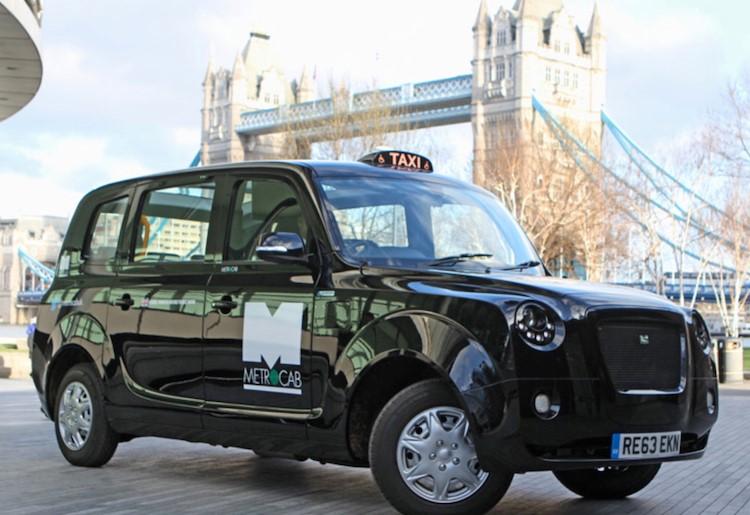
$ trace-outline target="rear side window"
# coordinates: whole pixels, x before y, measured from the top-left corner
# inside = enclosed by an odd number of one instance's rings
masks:
[[[173,187],[151,191],[146,194],[139,214],[135,245],[132,262],[170,262],[203,261],[205,257],[210,217],[215,189],[214,182],[201,184]]]
[[[124,197],[103,204],[98,208],[94,216],[88,247],[86,253],[88,262],[97,263],[104,263],[114,258],[116,254],[119,237],[128,203],[128,198]]]

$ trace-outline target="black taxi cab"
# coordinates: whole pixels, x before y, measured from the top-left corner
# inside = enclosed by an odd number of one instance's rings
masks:
[[[434,173],[429,159],[402,151],[381,151],[354,163],[305,161],[249,162],[200,168],[133,179],[104,186],[86,195],[76,210],[62,248],[54,281],[43,299],[31,348],[33,377],[45,413],[53,421],[60,451],[72,465],[94,467],[106,464],[119,444],[141,436],[156,436],[251,449],[258,453],[356,466],[369,466],[384,496],[402,513],[480,513],[492,508],[506,492],[515,473],[550,470],[570,490],[584,497],[615,498],[635,494],[654,478],[662,462],[702,457],[718,413],[717,381],[708,332],[699,312],[687,311],[658,296],[631,289],[552,278],[522,230],[495,197],[478,187]]]

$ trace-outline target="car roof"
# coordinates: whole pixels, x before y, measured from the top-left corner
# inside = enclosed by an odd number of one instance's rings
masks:
[[[378,167],[355,161],[301,160],[266,160],[264,161],[245,161],[187,168],[183,169],[144,175],[106,184],[90,192],[89,195],[114,189],[120,189],[141,183],[173,178],[188,177],[192,175],[201,175],[207,173],[241,171],[252,169],[274,168],[283,169],[292,169],[305,174],[323,177],[358,177],[381,178],[385,177],[416,180],[448,185],[452,185],[484,191],[472,184],[449,176],[436,173],[428,173],[400,170]]]
[[[443,174],[431,172],[430,173],[393,169],[375,166],[361,162],[343,161],[308,161],[294,161],[297,165],[310,167],[319,177],[357,177],[380,178],[386,177],[391,178],[400,178],[424,181],[479,189],[471,183]]]

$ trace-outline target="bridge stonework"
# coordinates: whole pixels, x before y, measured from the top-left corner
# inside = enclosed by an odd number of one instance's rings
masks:
[[[500,8],[493,17],[489,15],[486,0],[482,0],[473,29],[474,42],[472,107],[471,116],[474,140],[473,178],[475,183],[482,185],[493,161],[506,145],[521,145],[542,140],[538,132],[544,130],[544,123],[535,119],[532,103],[532,94],[538,98],[595,150],[601,147],[601,109],[605,99],[606,77],[606,38],[596,3],[586,32],[576,26],[573,16],[567,12],[562,0],[517,0],[512,9]]]
[[[236,57],[232,69],[216,68],[210,59],[203,83],[203,105],[201,111],[201,163],[205,165],[259,159],[271,159],[284,157],[284,135],[279,133],[256,136],[242,135],[236,131],[243,113],[273,109],[282,106],[310,101],[314,96],[314,83],[305,69],[298,80],[289,81],[279,66],[270,43],[270,35],[252,31],[244,48]]]
[[[601,131],[600,112],[605,99],[606,41],[598,9],[595,4],[587,31],[580,30],[560,0],[517,0],[511,9],[501,8],[491,17],[485,0],[482,0],[473,29],[474,47],[472,74],[416,84],[408,84],[380,90],[376,96],[395,108],[389,131],[471,122],[474,141],[473,160],[474,182],[482,185],[497,152],[505,147],[535,141],[544,124],[541,120],[535,123],[532,94],[539,99],[595,150],[600,147]],[[232,69],[215,69],[210,61],[203,84],[201,163],[210,164],[255,159],[284,158],[288,133],[299,120],[303,121],[310,141],[326,139],[325,124],[333,109],[331,99],[314,100],[314,82],[304,70],[299,80],[288,81],[275,59],[268,35],[252,31],[243,51],[236,58]],[[352,111],[369,109],[372,91],[352,95],[349,104]]]

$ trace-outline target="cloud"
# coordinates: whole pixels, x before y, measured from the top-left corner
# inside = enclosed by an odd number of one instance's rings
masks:
[[[86,67],[85,64],[87,57],[83,50],[72,45],[63,43],[43,47],[42,53],[43,53],[45,81],[54,81],[57,83],[76,86],[89,82],[94,78],[92,66]]]
[[[117,153],[107,138],[78,135],[60,136],[52,134],[41,134],[29,142],[20,144],[4,142],[0,144],[0,155],[9,156],[8,162],[0,166],[0,210],[2,216],[15,216],[19,214],[49,215],[70,215],[81,196],[88,191],[103,184],[144,174],[147,168],[133,158]]]
[[[171,130],[171,142],[176,145],[188,147],[194,150],[199,147],[201,140],[201,134],[200,127],[176,127]]]
[[[684,8],[672,6],[667,12],[655,12],[652,6],[634,10],[632,1],[628,7],[618,2],[610,2],[607,7],[605,21],[610,35],[611,47],[616,48],[619,53],[647,52],[655,54],[700,45],[720,32],[714,20],[694,8]]]
[[[227,67],[231,64],[231,57],[242,49],[249,31],[245,21],[247,17],[244,12],[221,16],[213,12],[197,12],[195,22],[198,31],[209,43],[211,55],[218,52],[221,61],[227,60]],[[244,5],[239,11],[246,11]],[[212,59],[217,59],[217,55],[212,55]]]
[[[51,185],[48,178],[40,177],[29,177],[28,175],[9,171],[0,171],[0,182],[3,186],[0,190],[0,215],[4,218],[12,218],[27,215],[50,215],[70,217],[82,196],[83,192],[68,188],[62,184]]]
[[[13,145],[16,155],[21,157],[27,164],[25,169],[29,175],[41,175],[50,177],[55,181],[63,181],[67,183],[89,184],[105,181],[111,181],[131,177],[143,173],[146,168],[134,159],[116,154],[107,138],[78,135],[59,136],[52,134],[40,134],[30,143]],[[0,145],[1,149],[10,145]]]
[[[47,116],[53,123],[71,125],[77,130],[104,126],[109,124],[121,127],[125,124],[143,123],[144,114],[169,119],[182,112],[174,109],[175,103],[184,100],[184,94],[193,99],[192,91],[180,87],[180,78],[173,77],[150,61],[123,58],[116,51],[91,45],[85,47],[65,41],[54,41],[44,48],[44,75],[40,92],[34,103],[35,113],[39,116],[38,106],[43,105]],[[184,67],[181,62],[174,65],[180,72]]]
[[[17,154],[32,164],[31,173],[50,174],[54,176],[63,176],[68,177],[87,167],[93,166],[105,159],[107,148],[107,141],[101,137],[69,136],[60,137],[51,135],[39,135],[33,143],[15,147]]]
[[[604,21],[609,35],[608,47],[607,110],[635,139],[656,156],[667,154],[684,135],[705,123],[707,113],[716,102],[726,76],[724,66],[727,49],[723,44],[721,19],[696,2],[629,0],[605,3]]]

